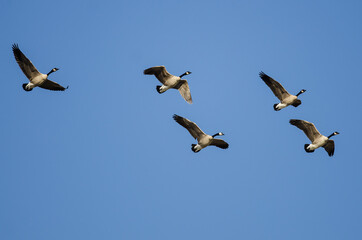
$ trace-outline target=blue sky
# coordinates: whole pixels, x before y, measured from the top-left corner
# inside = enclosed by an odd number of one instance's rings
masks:
[[[360,73],[362,50],[361,13],[361,1],[154,1],[19,1],[1,0],[0,5],[0,22],[2,33],[0,40],[0,66],[3,71],[1,88],[0,187],[0,239],[131,239],[355,239],[362,234],[362,210],[360,141],[361,127]],[[50,79],[70,88],[64,92],[53,92],[41,89],[25,92],[21,86],[27,80],[16,63],[11,50],[12,43],[17,43],[25,55],[45,74],[54,67],[60,68]],[[189,106],[174,89],[159,95],[154,88],[160,83],[152,76],[143,76],[143,69],[164,64],[170,73],[179,75],[188,70],[193,73],[187,77],[194,103]],[[223,137],[231,146],[226,150],[209,147],[196,154],[189,149],[194,140],[189,133],[171,118],[174,113],[194,121],[207,133],[225,132]],[[302,146],[309,141],[303,132],[287,123],[292,117],[313,122],[321,133],[327,135],[335,131],[342,133],[335,137],[336,151],[331,159],[322,148],[309,155]],[[261,70],[282,83],[290,93],[295,94],[304,88],[308,91],[301,95],[302,105],[275,112],[272,105],[278,101],[258,75]]]

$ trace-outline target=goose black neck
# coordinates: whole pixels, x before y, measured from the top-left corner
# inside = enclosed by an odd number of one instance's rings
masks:
[[[296,95],[297,97],[304,92],[301,91],[297,94]]]
[[[53,74],[53,70],[51,70],[47,75],[49,76],[52,72]]]
[[[184,73],[183,74],[179,76],[181,78],[186,75],[187,75],[186,72]]]
[[[217,133],[211,136],[213,137],[214,139],[214,137],[219,135],[219,133]]]
[[[335,135],[333,132],[332,134],[327,137],[328,139]]]

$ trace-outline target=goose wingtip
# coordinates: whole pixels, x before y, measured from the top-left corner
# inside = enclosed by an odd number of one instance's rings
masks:
[[[13,43],[12,46],[13,52],[15,50],[19,50],[19,47],[17,43]]]

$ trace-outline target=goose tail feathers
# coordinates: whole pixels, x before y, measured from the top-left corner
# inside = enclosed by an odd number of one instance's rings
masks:
[[[22,86],[23,89],[28,92],[34,90],[31,88],[32,89],[28,89],[26,88],[27,84],[25,82]]]
[[[308,148],[309,144],[305,144],[304,147],[305,151],[309,153],[314,152],[314,150],[309,150]]]

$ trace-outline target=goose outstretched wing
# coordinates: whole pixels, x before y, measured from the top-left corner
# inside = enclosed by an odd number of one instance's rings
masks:
[[[327,152],[329,156],[333,156],[334,154],[335,145],[333,140],[328,140],[326,144],[323,147]]]
[[[65,88],[57,83],[52,81],[48,79],[44,81],[39,87],[45,89],[56,91],[63,91],[69,88],[67,87]]]
[[[278,82],[264,73],[265,72],[260,72],[259,75],[262,80],[267,84],[277,98],[281,101],[290,95],[279,82]]]
[[[313,123],[304,120],[292,119],[288,122],[290,122],[290,124],[295,126],[302,130],[310,140],[312,142],[317,138],[321,136],[321,135]]]
[[[192,136],[196,139],[199,139],[202,135],[206,135],[195,123],[187,119],[182,117],[175,114],[174,113],[173,118],[174,120],[189,131]]]
[[[41,74],[35,67],[32,63],[21,51],[18,46],[18,44],[13,44],[12,47],[13,53],[18,64],[21,69],[28,79],[30,80],[37,76]]]
[[[227,149],[229,146],[229,144],[223,140],[221,139],[217,139],[213,138],[211,141],[210,145],[216,146],[223,149]]]
[[[168,78],[174,76],[167,72],[166,68],[163,66],[155,66],[157,67],[152,67],[145,70],[144,69],[144,74],[149,75],[155,75],[158,80],[163,84],[165,84]]]
[[[178,89],[180,93],[185,100],[186,101],[190,104],[192,104],[192,99],[188,83],[186,80],[180,80],[179,83],[180,83]]]

